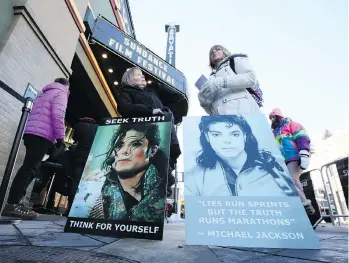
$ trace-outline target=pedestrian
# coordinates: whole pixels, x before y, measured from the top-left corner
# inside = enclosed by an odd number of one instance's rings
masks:
[[[261,107],[263,102],[263,94],[257,81],[255,73],[251,66],[247,55],[243,54],[231,54],[227,49],[220,45],[215,45],[210,49],[209,56],[210,66],[212,70],[211,77],[204,84],[201,88],[198,94],[198,98],[203,109],[210,115],[227,115],[238,114],[240,115],[255,114],[261,113],[259,107]]]
[[[22,203],[23,198],[29,185],[36,175],[37,170],[49,148],[55,146],[60,149],[63,145],[63,141],[65,136],[65,114],[69,93],[69,81],[64,78],[58,78],[52,83],[47,85],[42,89],[42,93],[35,99],[32,111],[29,116],[23,136],[24,144],[26,148],[26,152],[23,164],[18,171],[13,180],[10,190],[8,199],[2,214],[4,216],[8,216],[19,217],[25,219],[31,219],[35,218],[39,215],[30,209],[26,208]]]
[[[308,168],[310,160],[310,139],[306,131],[302,125],[293,121],[289,118],[285,118],[280,109],[276,108],[268,115],[272,123],[271,125],[276,141],[285,160],[286,164],[299,196],[308,215],[314,214],[315,210],[311,203],[311,200],[307,199],[304,193],[303,188],[300,182],[300,178],[302,171]]]
[[[171,131],[171,136],[170,155],[169,166],[167,191],[169,196],[172,192],[170,187],[175,183],[175,179],[171,172],[175,169],[178,157],[181,155],[181,150],[179,144],[174,125],[174,120],[172,112],[168,108],[164,107],[154,90],[147,86],[147,83],[141,69],[137,67],[133,67],[125,72],[122,78],[122,86],[117,97],[118,107],[119,113],[124,117],[144,117],[160,115],[170,115],[172,120]]]
[[[95,119],[88,117],[84,117],[79,119],[74,128],[73,139],[76,144],[73,151],[74,161],[73,175],[70,182],[68,198],[69,205],[67,211],[69,213],[72,203],[80,182],[81,177],[91,149],[94,139],[96,133],[98,128],[98,124],[96,123]]]

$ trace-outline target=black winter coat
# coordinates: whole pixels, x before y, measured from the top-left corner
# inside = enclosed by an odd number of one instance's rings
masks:
[[[87,159],[89,153],[93,143],[94,138],[98,128],[98,124],[92,119],[80,119],[78,123],[75,126],[75,128],[73,138],[77,143],[77,145],[75,149],[75,154],[76,158]]]
[[[119,113],[124,117],[142,117],[153,116],[153,109],[164,109],[163,105],[153,90],[149,88],[142,89],[134,87],[127,86],[122,88],[117,98],[118,108]]]
[[[131,87],[127,86],[122,88],[117,98],[118,106],[118,110],[122,117],[144,117],[153,116],[153,109],[161,109],[164,113],[169,115],[173,117],[172,112],[166,107],[164,107],[162,103],[155,93],[155,91],[150,88],[140,89],[141,88]],[[172,122],[171,129],[171,137],[170,158],[173,163],[172,165],[170,160],[170,166],[173,167],[181,153],[177,136],[175,130],[174,124]]]

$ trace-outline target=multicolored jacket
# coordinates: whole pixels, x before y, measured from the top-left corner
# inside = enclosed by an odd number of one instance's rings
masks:
[[[293,161],[299,161],[299,150],[305,150],[310,151],[310,139],[306,131],[302,125],[298,123],[294,122],[289,118],[283,118],[281,122],[278,127],[273,130],[273,133],[276,139],[277,143],[284,158],[286,163]]]

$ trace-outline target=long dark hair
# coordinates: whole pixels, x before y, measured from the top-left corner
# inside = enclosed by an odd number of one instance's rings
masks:
[[[160,146],[161,141],[159,129],[157,124],[149,123],[134,123],[130,124],[126,124],[120,125],[120,127],[116,129],[112,138],[109,144],[105,159],[102,164],[101,168],[107,171],[111,171],[111,167],[115,160],[114,154],[114,150],[119,142],[124,139],[125,136],[128,131],[133,130],[144,133],[145,138],[147,138],[149,143],[148,146],[148,151],[155,146]],[[167,166],[168,158],[164,152],[159,148],[154,156],[150,160],[150,164],[152,164],[157,168],[159,176],[164,177],[167,175]]]
[[[209,130],[211,124],[224,122],[230,125],[237,125],[242,131],[246,139],[245,142],[245,150],[248,157],[243,169],[259,167],[271,174],[276,179],[281,178],[285,180],[289,187],[289,189],[283,189],[289,196],[297,196],[292,180],[284,174],[285,170],[283,168],[277,161],[271,152],[259,149],[258,142],[255,137],[250,126],[242,116],[234,115],[222,115],[220,116],[203,116],[199,125],[200,133],[200,141],[202,149],[196,160],[197,164],[203,168],[207,169],[212,169],[216,167],[217,163],[221,163],[225,168],[226,165],[213,150],[209,142],[207,141],[206,136]],[[276,173],[274,169],[281,173]]]
[[[222,161],[215,152],[206,138],[206,134],[208,133],[210,124],[219,123],[223,122],[229,125],[235,125],[239,126],[245,137],[245,149],[247,156],[246,166],[250,167],[261,166],[266,169],[268,168],[265,166],[272,166],[272,168],[277,168],[280,172],[284,172],[284,169],[280,166],[271,152],[259,149],[258,142],[254,135],[250,126],[247,122],[242,116],[234,115],[222,115],[213,117],[211,116],[206,116],[202,117],[199,125],[200,133],[200,142],[202,149],[196,160],[197,164],[202,167],[211,169],[215,168],[217,162],[222,162]]]
[[[216,123],[220,123],[224,122],[230,125],[237,125],[241,130],[246,138],[245,143],[245,150],[247,154],[248,162],[257,159],[260,155],[260,153],[257,140],[253,134],[251,128],[247,122],[242,116],[234,115],[222,115],[213,117],[211,116],[206,116],[202,117],[199,125],[200,133],[200,142],[202,149],[196,160],[198,165],[204,168],[208,168],[212,169],[215,168],[217,161],[220,161],[220,159],[213,149],[208,141],[207,142],[206,135],[209,130],[209,125]]]

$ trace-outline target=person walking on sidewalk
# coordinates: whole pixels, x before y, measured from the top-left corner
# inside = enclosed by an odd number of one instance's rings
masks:
[[[73,175],[69,189],[69,193],[68,198],[69,205],[67,213],[69,212],[80,182],[81,177],[85,167],[94,139],[96,133],[98,128],[97,122],[92,118],[86,117],[82,117],[84,118],[80,118],[74,128],[73,140],[78,143],[74,149],[75,162]]]
[[[307,199],[304,193],[303,188],[300,182],[300,178],[302,171],[308,168],[310,160],[310,139],[306,131],[302,125],[289,119],[284,117],[280,109],[276,108],[268,115],[272,123],[272,128],[276,141],[285,160],[288,169],[298,193],[308,215],[314,214],[315,210],[311,203],[311,200]]]
[[[231,54],[227,49],[220,45],[215,45],[210,49],[209,56],[210,66],[212,70],[211,77],[204,84],[201,88],[198,97],[200,104],[208,115],[238,115],[261,114],[259,107],[261,107],[263,102],[263,94],[256,79],[256,75],[249,62],[248,56],[243,54]]]
[[[54,82],[44,87],[41,94],[35,99],[32,111],[29,116],[23,136],[24,144],[26,148],[26,152],[23,164],[18,171],[13,180],[10,190],[8,199],[2,214],[4,216],[8,216],[19,217],[25,219],[32,219],[38,217],[37,213],[27,208],[22,204],[22,200],[30,183],[34,179],[36,172],[49,148],[56,144],[57,149],[62,147],[65,134],[65,113],[67,105],[69,93],[69,81],[64,78],[57,78]]]

